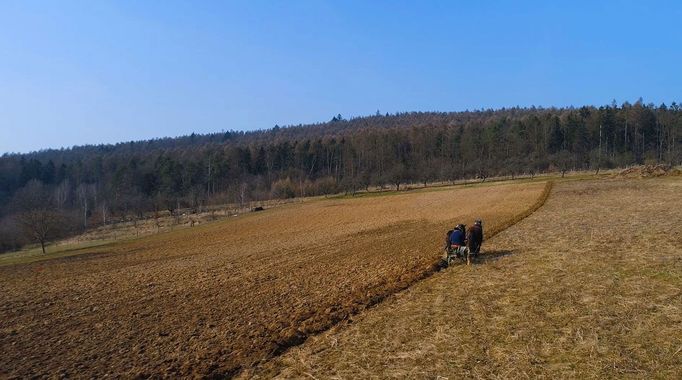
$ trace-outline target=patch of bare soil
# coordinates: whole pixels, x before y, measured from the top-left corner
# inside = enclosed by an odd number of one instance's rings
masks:
[[[610,180],[565,182],[557,184],[546,204],[527,218],[499,234],[483,246],[483,256],[478,265],[453,267],[438,273],[355,317],[352,322],[343,323],[253,370],[242,373],[244,378],[451,378],[679,378],[682,373],[682,219],[682,180],[671,178],[645,180]]]
[[[541,196],[545,183],[500,185],[418,192],[393,196],[330,200],[291,205],[125,243],[93,249],[91,254],[0,268],[0,377],[228,377],[274,356],[407,286],[433,271],[433,265],[438,261],[444,231],[458,221],[469,223],[480,216],[493,231],[529,208]]]

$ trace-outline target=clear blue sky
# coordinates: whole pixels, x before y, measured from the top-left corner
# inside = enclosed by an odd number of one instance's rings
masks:
[[[245,130],[328,120],[337,113],[348,116],[385,112],[428,110],[450,111],[519,105],[563,106],[633,101],[640,97],[657,104],[682,100],[682,1],[644,1],[564,2],[544,1],[240,1],[16,1],[0,0],[0,152],[17,152],[90,143],[105,143],[234,129]]]

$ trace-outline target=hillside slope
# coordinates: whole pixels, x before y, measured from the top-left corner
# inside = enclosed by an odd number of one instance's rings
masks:
[[[181,208],[199,211],[210,205],[230,203],[243,205],[249,202],[345,192],[351,193],[374,186],[398,188],[407,183],[445,182],[468,178],[484,178],[573,170],[595,170],[647,163],[682,164],[682,109],[677,104],[656,106],[639,101],[634,104],[573,108],[519,108],[465,112],[415,112],[341,120],[312,125],[253,132],[235,132],[56,150],[0,156],[0,251],[18,249],[35,239],[32,235],[24,233],[17,219],[30,212],[49,212],[51,222],[49,240],[80,232],[94,225],[139,218],[147,212],[176,211]]]

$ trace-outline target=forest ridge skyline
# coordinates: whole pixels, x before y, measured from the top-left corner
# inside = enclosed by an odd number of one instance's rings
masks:
[[[81,148],[105,146],[118,146],[124,144],[140,144],[154,141],[177,140],[194,136],[212,136],[232,133],[257,134],[265,134],[282,129],[293,128],[298,129],[316,127],[323,127],[335,121],[343,121],[365,119],[378,116],[383,117],[395,116],[403,114],[463,114],[485,112],[503,112],[507,110],[574,110],[587,107],[594,109],[607,107],[618,108],[625,105],[640,104],[650,107],[677,105],[682,103],[675,100],[658,104],[646,101],[642,96],[635,101],[625,101],[618,103],[615,98],[608,104],[599,105],[587,104],[578,106],[574,105],[564,106],[545,106],[537,105],[494,108],[487,108],[469,109],[458,111],[440,111],[436,110],[428,111],[421,110],[417,111],[382,112],[378,110],[371,114],[363,115],[351,115],[347,117],[340,113],[333,115],[326,120],[308,123],[276,124],[270,127],[237,130],[224,128],[218,131],[197,132],[192,130],[184,134],[172,135],[161,135],[144,139],[132,139],[109,142],[101,142],[78,144],[63,146],[47,147],[25,152],[10,151],[6,152],[0,152],[0,155],[30,155],[48,151],[72,150]]]

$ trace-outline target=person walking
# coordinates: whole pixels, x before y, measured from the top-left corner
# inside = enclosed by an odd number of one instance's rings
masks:
[[[476,255],[480,253],[480,249],[483,242],[483,230],[482,221],[479,219],[475,221],[474,226],[471,226],[467,232],[466,239],[466,243],[470,253],[473,255]]]

